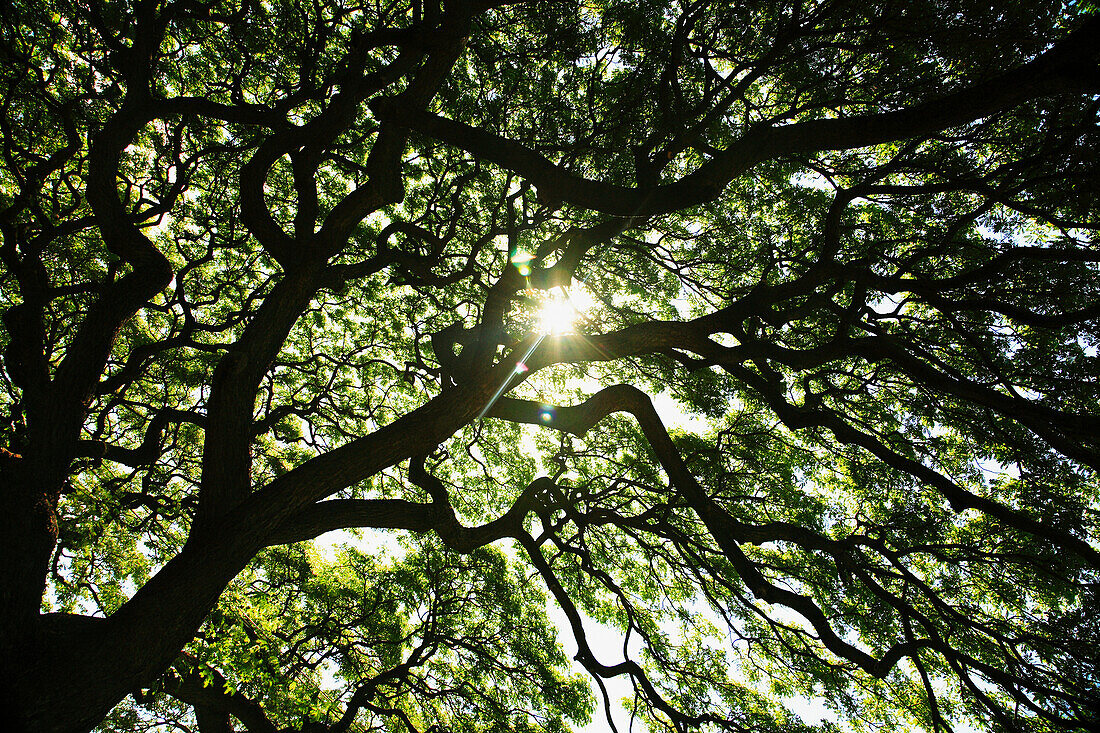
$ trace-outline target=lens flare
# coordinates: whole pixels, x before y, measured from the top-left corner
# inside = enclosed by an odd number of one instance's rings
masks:
[[[532,268],[530,264],[535,258],[535,254],[517,249],[510,252],[510,261],[512,265],[516,267],[519,274],[525,278],[529,277],[532,273]]]

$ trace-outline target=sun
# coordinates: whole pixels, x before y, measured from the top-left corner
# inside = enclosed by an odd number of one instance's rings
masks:
[[[596,303],[595,299],[582,282],[574,281],[569,287],[558,287],[542,296],[541,303],[536,315],[538,333],[544,336],[551,336],[577,333],[579,323],[588,321],[587,312],[591,310]]]
[[[551,296],[542,305],[538,313],[538,320],[539,332],[544,335],[560,335],[574,332],[578,315],[577,307],[567,298],[558,296]]]

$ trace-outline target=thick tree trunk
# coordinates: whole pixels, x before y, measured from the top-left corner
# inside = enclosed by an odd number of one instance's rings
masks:
[[[225,584],[244,566],[253,553],[234,542],[234,547],[188,548],[164,567],[123,609],[108,619],[60,614],[38,614],[22,621],[0,660],[3,710],[0,715],[15,724],[16,731],[70,733],[90,730],[126,695],[153,682],[174,660],[214,605]]]
[[[215,605],[223,589],[276,534],[278,529],[320,498],[413,455],[424,454],[472,418],[486,402],[495,386],[512,371],[505,364],[485,374],[478,384],[460,386],[368,436],[348,444],[285,474],[192,537],[183,550],[137,591],[133,597],[108,619],[33,612],[13,638],[19,639],[0,660],[4,710],[0,715],[16,722],[17,730],[65,733],[85,731],[97,724],[124,696],[153,682],[169,667]],[[54,536],[50,536],[44,555],[26,577],[37,571],[35,605],[39,602]]]
[[[43,635],[44,628],[40,609],[50,557],[57,539],[56,506],[59,492],[45,489],[43,481],[34,481],[32,462],[8,453],[0,466],[0,489],[3,493],[4,509],[0,514],[0,568],[4,569],[0,582],[0,716],[15,723],[16,729],[33,730],[26,723],[24,712],[37,696],[28,697],[23,683],[29,671],[50,655],[44,653],[44,645],[50,642]]]
[[[0,717],[17,731],[89,731],[127,694],[156,679],[192,637],[225,586],[262,544],[259,532],[248,532],[249,538],[189,547],[164,567],[125,607],[109,619],[65,614],[41,614],[41,604],[52,553],[58,537],[56,510],[60,490],[43,488],[61,484],[56,471],[8,452],[0,456],[0,485],[5,507],[0,517],[0,625]]]
[[[22,628],[38,615],[50,556],[57,538],[56,507],[58,493],[47,491],[27,480],[24,461],[20,459],[11,459],[0,470],[0,482],[4,498],[4,509],[0,514],[0,566],[3,570],[3,578],[0,582],[0,650],[6,650],[22,636]]]

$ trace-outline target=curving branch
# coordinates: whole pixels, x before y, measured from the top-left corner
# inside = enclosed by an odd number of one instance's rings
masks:
[[[740,140],[714,155],[713,159],[675,182],[650,188],[631,188],[583,178],[517,142],[476,127],[381,97],[370,103],[377,118],[405,126],[459,148],[520,175],[537,188],[546,200],[564,201],[579,208],[628,217],[661,215],[715,200],[729,183],[764,161],[822,151],[861,148],[885,142],[922,137],[968,123],[1037,98],[1070,93],[1095,92],[1100,86],[1095,40],[1100,31],[1100,20],[1093,16],[1054,47],[1027,64],[999,76],[907,109],[835,119],[819,119],[751,129]]]

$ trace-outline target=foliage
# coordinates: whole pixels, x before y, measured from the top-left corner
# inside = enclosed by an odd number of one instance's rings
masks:
[[[564,731],[587,724],[598,707],[654,730],[1048,731],[1099,727],[1100,439],[1100,210],[1100,21],[1090,3],[606,0],[307,2],[301,0],[13,0],[0,19],[1,476],[0,701],[25,730],[374,731]],[[800,698],[825,706],[824,719],[803,721],[792,710]],[[577,311],[574,325],[545,323],[547,303]],[[577,650],[573,666],[557,640],[560,631]]]

